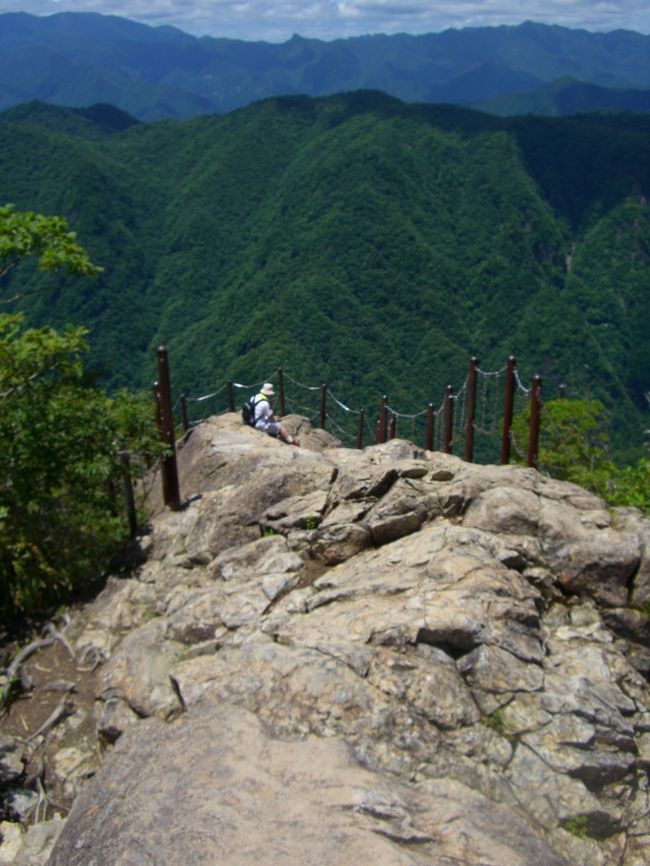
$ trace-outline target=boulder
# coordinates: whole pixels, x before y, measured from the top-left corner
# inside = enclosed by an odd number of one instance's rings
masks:
[[[254,713],[222,702],[205,702],[193,708],[172,726],[153,720],[124,735],[95,783],[78,797],[50,859],[50,866],[119,866],[141,863],[143,852],[151,852],[159,866],[178,864],[180,852],[184,863],[259,864],[286,866],[324,863],[343,866],[355,861],[389,866],[440,866],[460,862],[500,866],[569,866],[569,861],[550,848],[520,817],[457,782],[439,779],[408,785],[360,766],[341,739],[310,737],[292,741],[270,737]],[[134,762],[141,771],[133,774]]]

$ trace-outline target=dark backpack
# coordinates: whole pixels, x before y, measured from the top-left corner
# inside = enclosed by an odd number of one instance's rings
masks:
[[[252,396],[247,400],[245,401],[242,407],[242,419],[245,424],[254,427],[255,425],[255,407],[266,398],[262,397],[257,400],[257,396]]]

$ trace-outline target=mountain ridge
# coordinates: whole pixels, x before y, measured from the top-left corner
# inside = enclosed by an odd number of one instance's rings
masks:
[[[64,105],[79,106],[108,101],[146,121],[166,117],[185,118],[205,113],[224,113],[265,97],[302,93],[318,97],[345,90],[380,89],[407,102],[451,100],[465,105],[507,94],[528,91],[568,75],[604,88],[650,89],[650,37],[625,30],[602,34],[526,22],[522,25],[445,31],[437,34],[351,37],[327,42],[295,35],[285,43],[249,42],[210,37],[194,37],[173,28],[153,28],[125,19],[93,13],[60,13],[42,18],[22,13],[0,14],[0,109],[37,98]],[[477,80],[474,71],[487,63],[501,70],[500,75]]]
[[[582,112],[611,111],[650,112],[650,90],[605,88],[567,76],[523,93],[513,93],[493,97],[486,102],[472,104],[475,108],[502,116],[530,114],[550,116],[565,116]]]

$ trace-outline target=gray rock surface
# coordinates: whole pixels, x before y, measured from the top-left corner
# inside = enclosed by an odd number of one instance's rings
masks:
[[[49,863],[53,866],[81,866],[95,862],[107,866],[129,866],[152,861],[159,866],[224,863],[242,864],[281,863],[290,866],[347,866],[352,862],[391,866],[435,866],[474,862],[492,866],[568,866],[569,861],[549,848],[520,816],[453,780],[427,780],[409,784],[362,767],[341,738],[308,737],[291,741],[270,735],[256,715],[226,702],[204,701],[172,726],[150,721],[124,735],[98,781],[99,785],[80,798],[75,814]],[[129,803],[128,808],[119,808],[118,802]]]
[[[649,521],[632,509],[608,510],[596,496],[523,467],[470,466],[454,456],[426,452],[401,439],[360,451],[344,449],[299,418],[287,421],[309,447],[289,448],[225,415],[196,427],[178,455],[181,487],[188,504],[175,514],[157,506],[146,541],[147,560],[128,579],[111,580],[103,594],[84,609],[75,650],[97,665],[96,726],[104,747],[102,768],[81,785],[49,866],[165,864],[402,864],[637,866],[650,861],[650,706],[647,602]]]
[[[42,821],[29,827],[13,862],[13,866],[46,866],[55,843],[64,825],[64,821],[59,817],[46,821]]]

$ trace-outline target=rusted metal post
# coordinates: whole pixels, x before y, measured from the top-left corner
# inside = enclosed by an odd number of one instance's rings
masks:
[[[181,505],[178,478],[175,444],[175,438],[172,408],[168,353],[164,345],[157,348],[158,375],[163,441],[170,453],[162,458],[162,467],[163,477],[167,478],[167,483],[163,482],[163,488],[167,490],[165,503],[173,510],[179,510]]]
[[[158,428],[160,440],[165,444],[166,443],[162,416],[160,386],[157,379],[152,385],[152,391],[155,407],[155,420]],[[161,461],[161,480],[163,492],[163,500],[166,505],[170,498],[170,493],[168,480],[168,476]]]
[[[283,368],[280,367],[277,372],[278,378],[279,392],[279,396],[280,414],[283,418],[286,414],[285,389],[284,382]]]
[[[379,420],[379,434],[378,443],[384,443],[387,441],[388,429],[388,399],[386,395],[384,395],[381,400]]]
[[[475,422],[477,385],[477,376],[478,358],[474,356],[470,361],[468,373],[467,404],[467,416],[465,434],[465,443],[464,458],[468,462],[473,462]]]
[[[426,450],[433,451],[434,427],[434,409],[433,404],[429,403],[427,411],[427,420],[426,437],[425,446]]]
[[[232,381],[228,381],[227,384],[228,402],[228,406],[229,412],[233,413],[236,412],[236,407],[234,391],[234,384]]]
[[[159,383],[156,379],[152,384],[152,391],[155,407],[155,419],[161,438],[163,429],[162,424],[162,418],[160,398],[160,392]]]
[[[190,427],[188,416],[187,403],[187,399],[185,394],[180,395],[180,404],[181,416],[182,424],[184,432],[188,431]]]
[[[365,419],[365,410],[361,409],[359,413],[359,418],[356,441],[356,448],[360,450],[363,448],[363,438]]]
[[[535,375],[532,382],[530,398],[530,414],[529,437],[527,466],[534,468],[538,468],[538,455],[540,426],[541,392],[542,380],[539,375]]]
[[[393,439],[396,438],[397,426],[397,413],[391,413],[391,418],[389,432],[389,439]]]
[[[514,355],[510,355],[508,359],[506,369],[506,374],[504,398],[503,423],[500,461],[501,465],[509,464],[511,451],[511,435],[514,405],[514,393],[515,379],[516,359]]]
[[[563,383],[558,386],[558,399],[566,399],[566,393],[567,385]]]
[[[445,390],[444,405],[444,428],[445,432],[444,453],[452,454],[453,428],[453,386],[448,384]]]
[[[135,502],[130,466],[129,456],[127,452],[122,452],[120,456],[122,467],[123,486],[130,531],[130,537],[133,538],[137,535],[138,526]]]
[[[321,429],[325,429],[327,416],[327,384],[322,384],[321,389],[320,412],[320,425]]]
[[[378,416],[375,427],[375,444],[380,444],[382,440],[381,437],[381,416]]]

